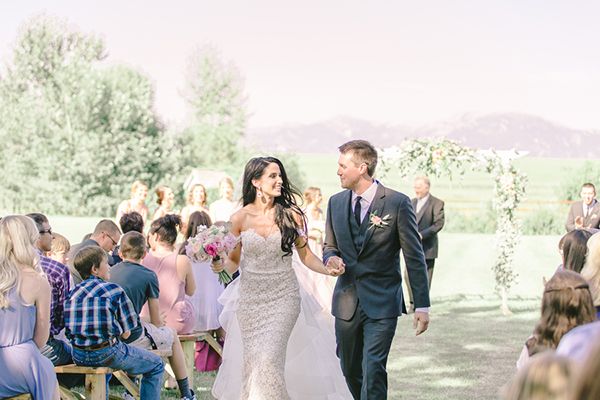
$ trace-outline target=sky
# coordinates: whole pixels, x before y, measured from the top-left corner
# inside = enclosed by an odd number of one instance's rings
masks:
[[[157,111],[166,122],[176,124],[184,120],[187,110],[180,93],[184,90],[187,61],[196,47],[208,44],[218,48],[224,61],[234,63],[244,77],[251,128],[284,124],[316,122],[339,116],[349,116],[379,123],[418,126],[434,123],[466,113],[520,112],[536,115],[573,128],[600,129],[600,53],[598,49],[600,2],[589,1],[519,0],[440,0],[436,1],[372,0],[287,1],[283,0],[205,1],[104,0],[100,2],[56,0],[49,2],[22,0],[0,2],[0,59],[4,63],[8,61],[20,27],[29,17],[43,13],[65,19],[74,29],[99,35],[105,40],[109,55],[107,63],[128,65],[149,76],[155,86]]]

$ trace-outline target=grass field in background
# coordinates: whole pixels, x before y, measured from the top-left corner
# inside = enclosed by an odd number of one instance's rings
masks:
[[[543,201],[558,201],[558,189],[563,180],[569,178],[570,173],[583,165],[586,160],[576,159],[564,159],[524,157],[512,162],[519,170],[528,176],[527,195],[526,203],[533,203]],[[432,178],[432,189],[441,197],[447,198],[451,201],[477,201],[486,202],[491,200],[493,185],[490,175],[484,171],[467,172],[464,176],[455,176],[451,181],[448,177]],[[317,186],[322,188],[324,196],[327,197],[339,191],[339,181],[336,174],[338,154],[298,154],[297,158],[300,168],[304,172],[307,185]],[[382,183],[408,194],[412,194],[412,177],[401,179],[391,171]]]
[[[514,165],[528,177],[525,199],[519,207],[517,215],[523,218],[540,209],[546,209],[566,217],[568,210],[568,204],[564,203],[560,197],[559,189],[564,181],[570,178],[573,171],[580,167],[586,160],[523,157],[514,161]],[[432,193],[446,202],[447,215],[472,214],[481,214],[490,208],[493,194],[493,182],[490,175],[484,171],[468,172],[463,176],[454,176],[451,181],[448,177],[432,178]],[[337,168],[337,154],[299,154],[297,157],[300,167],[304,172],[307,185],[320,187],[326,199],[340,190],[339,181],[336,174]],[[412,177],[402,179],[392,171],[383,180],[384,184],[413,198]]]

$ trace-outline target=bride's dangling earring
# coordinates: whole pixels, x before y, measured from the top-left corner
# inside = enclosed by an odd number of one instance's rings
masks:
[[[263,196],[262,189],[261,187],[257,187],[256,190],[256,197],[261,198]]]

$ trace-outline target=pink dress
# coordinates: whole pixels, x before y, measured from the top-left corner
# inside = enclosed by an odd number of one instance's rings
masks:
[[[185,281],[180,280],[177,271],[176,264],[177,254],[173,253],[163,257],[156,257],[152,253],[148,253],[142,262],[143,265],[156,273],[159,281],[159,306],[161,315],[166,315],[165,325],[176,330],[178,334],[185,334],[193,332],[195,323],[193,304],[186,298],[185,291]],[[145,319],[149,318],[149,314],[146,304],[140,314]]]

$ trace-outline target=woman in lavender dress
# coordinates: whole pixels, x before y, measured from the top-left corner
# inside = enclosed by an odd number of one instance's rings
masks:
[[[225,333],[221,327],[218,319],[223,307],[218,301],[219,296],[224,292],[224,286],[218,281],[218,275],[213,272],[210,266],[210,262],[192,262],[192,268],[196,284],[196,291],[190,298],[194,307],[196,320],[195,331],[204,331],[215,332],[218,339],[224,339]],[[197,233],[197,228],[202,225],[209,227],[213,224],[209,215],[203,211],[199,212],[198,211],[191,214],[187,225],[187,230],[185,233],[185,240],[180,249],[180,254],[186,254],[185,249],[188,239]]]
[[[33,220],[24,216],[6,216],[0,222],[0,371],[0,399],[30,392],[34,400],[42,400],[59,399],[57,379],[51,361],[42,355],[39,349],[45,345],[49,335],[49,321],[51,288],[41,269],[38,256],[34,246],[39,234]]]

